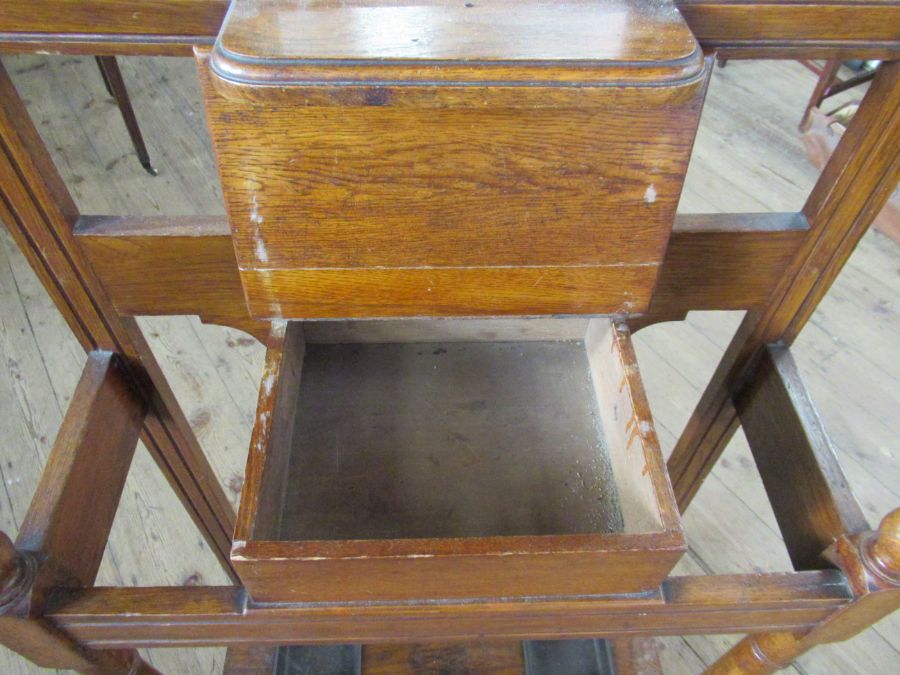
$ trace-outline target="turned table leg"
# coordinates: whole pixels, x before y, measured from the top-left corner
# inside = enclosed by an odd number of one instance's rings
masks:
[[[847,607],[838,611],[806,634],[779,632],[750,635],[737,644],[707,670],[707,675],[763,675],[775,672],[787,666],[806,651],[819,644],[840,641],[850,638],[900,607],[900,509],[896,509],[883,519],[877,531],[838,539],[827,555],[847,574],[855,598]]]

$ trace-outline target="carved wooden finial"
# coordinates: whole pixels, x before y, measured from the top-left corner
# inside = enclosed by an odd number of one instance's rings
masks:
[[[5,587],[10,580],[18,574],[18,566],[17,553],[13,543],[10,539],[4,532],[0,531],[0,588]]]
[[[875,537],[871,541],[868,552],[868,556],[873,564],[877,566],[880,572],[895,582],[900,583],[900,509],[896,509],[887,515],[881,522]]]
[[[5,533],[0,532],[0,616],[15,611],[22,601],[30,592],[34,583],[37,567],[37,560],[34,554],[18,551],[13,543]]]

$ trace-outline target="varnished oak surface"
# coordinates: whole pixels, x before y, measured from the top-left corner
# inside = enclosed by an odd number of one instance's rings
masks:
[[[701,76],[669,83],[655,75],[641,86],[577,87],[566,68],[550,62],[541,65],[560,87],[506,87],[479,80],[464,85],[344,80],[340,63],[319,59],[324,81],[282,87],[246,86],[235,96],[232,84],[211,70],[207,52],[198,51],[198,64],[242,282],[251,314],[260,319],[503,316],[634,313],[646,310],[667,243],[705,92],[708,58]],[[611,60],[609,68],[614,74],[620,62]]]
[[[180,589],[100,589],[64,596],[48,616],[76,637],[92,647],[112,647],[123,642],[141,647],[161,641],[173,646],[200,646],[238,639],[252,630],[254,643],[277,645],[293,641],[301,643],[345,643],[420,642],[424,640],[529,639],[537,632],[549,637],[642,636],[666,635],[676,623],[683,634],[758,632],[768,629],[800,629],[811,626],[847,603],[850,594],[841,576],[831,570],[796,574],[720,575],[711,579],[695,576],[670,578],[657,592],[601,599],[582,597],[507,598],[434,604],[415,601],[388,603],[312,603],[292,605],[247,606],[245,595],[237,588],[209,587],[186,593]],[[140,602],[154,596],[153,604]]]
[[[578,340],[511,342],[495,337],[472,342],[427,343],[401,329],[382,344],[304,345],[301,323],[277,324],[270,338],[231,560],[255,603],[431,600],[540,595],[642,592],[655,589],[685,550],[627,328],[602,318],[588,322]]]
[[[122,60],[153,153],[164,158],[162,175],[153,180],[141,174],[114,105],[106,100],[93,60],[28,58],[6,60],[82,209],[89,213],[214,213],[220,207],[210,155],[199,143],[202,113],[190,62],[169,60]],[[896,252],[882,235],[869,233],[795,346],[796,359],[868,519],[874,522],[897,503],[898,467],[888,455],[895,449],[897,392]],[[794,128],[815,78],[797,63],[733,63],[716,74],[682,205],[683,211],[785,211],[798,208],[816,173],[807,163]],[[4,436],[2,529],[15,534],[68,399],[80,375],[84,356],[12,243],[0,230],[1,342],[0,410],[15,412],[0,418]],[[251,428],[245,411],[254,410],[263,352],[244,335],[184,319],[158,318],[141,321],[225,487],[242,472]],[[227,583],[144,450],[139,448],[100,576],[100,584],[180,584],[184,582]],[[686,573],[787,569],[789,565],[745,445],[738,437],[695,500],[685,520],[693,547],[676,570]],[[640,362],[664,448],[670,447],[735,324],[726,315],[692,315],[686,323],[652,327],[635,335]],[[898,658],[898,622],[891,617],[847,643],[819,647],[803,657],[788,673],[890,675]],[[661,655],[668,673],[696,674],[735,641],[727,636],[667,638]],[[151,662],[165,673],[210,673],[222,667],[223,649],[149,649]],[[5,651],[0,656],[0,670],[6,673],[42,673]],[[98,601],[108,609],[115,605],[108,597]],[[737,537],[732,524],[739,522],[743,536]]]
[[[640,4],[626,0],[570,0],[558,3],[506,0],[485,0],[471,3],[424,0],[397,2],[393,0],[310,1],[306,2],[236,0],[225,20],[213,54],[212,68],[225,79],[250,84],[312,83],[317,81],[390,80],[406,85],[435,82],[515,84],[541,82],[563,86],[627,82],[649,84],[689,78],[697,74],[703,64],[699,46],[671,0]]]
[[[812,0],[808,2],[794,2],[790,0],[681,0],[677,5],[704,48],[722,48],[733,58],[820,58],[842,56],[846,58],[887,58],[900,52],[900,37],[897,32],[900,5],[894,0]],[[192,44],[213,42],[229,4],[225,0],[33,0],[29,2],[5,2],[0,5],[0,46],[5,50],[30,52],[52,50],[64,53],[96,54],[100,53],[189,54]]]
[[[0,31],[5,32],[42,33],[40,32],[107,35],[138,34],[143,35],[215,37],[230,0],[28,0],[4,2],[0,7]]]
[[[144,218],[140,217],[81,217],[75,229],[76,237],[103,282],[113,304],[124,314],[198,314],[203,321],[240,328],[265,340],[268,335],[268,323],[251,321],[246,308],[228,225],[223,217]],[[634,325],[681,318],[689,308],[724,310],[756,306],[767,298],[808,229],[804,218],[795,214],[747,214],[700,215],[678,215],[668,247],[649,316],[635,321]],[[440,324],[436,324],[435,339],[441,338]]]

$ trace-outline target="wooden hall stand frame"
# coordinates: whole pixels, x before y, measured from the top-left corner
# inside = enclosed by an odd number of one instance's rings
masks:
[[[692,309],[744,309],[749,311],[670,459],[668,469],[680,511],[684,511],[740,423],[746,433],[796,571],[792,573],[668,578],[651,594],[441,603],[437,606],[407,603],[250,605],[241,587],[95,588],[93,582],[136,440],[140,435],[227,571],[235,518],[132,316],[146,314],[197,314],[206,321],[238,327],[267,340],[268,326],[248,315],[227,227],[218,218],[101,218],[78,214],[7,77],[0,79],[0,214],[89,355],[85,372],[17,542],[0,541],[3,587],[0,641],[42,666],[127,673],[145,668],[133,650],[145,646],[408,642],[494,638],[602,637],[620,640],[667,634],[742,632],[751,634],[710,669],[714,672],[773,672],[816,644],[847,638],[900,606],[900,514],[895,511],[872,531],[852,497],[792,363],[789,347],[900,177],[900,69],[900,6],[896,3],[719,3],[700,0],[679,5],[700,44],[729,58],[877,58],[887,61],[800,214],[679,216],[648,312],[620,318],[634,330],[658,321],[679,320]],[[226,3],[189,0],[69,2],[42,0],[21,10],[15,2],[0,8],[0,44],[4,51],[189,55],[193,46],[210,44],[218,32]],[[117,265],[122,246],[134,251],[128,265]]]

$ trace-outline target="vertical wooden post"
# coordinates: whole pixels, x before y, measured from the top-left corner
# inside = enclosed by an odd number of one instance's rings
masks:
[[[900,61],[884,65],[802,210],[810,225],[807,239],[765,307],[747,316],[735,335],[668,461],[669,471],[679,508],[684,511],[732,437],[739,423],[732,399],[752,376],[765,345],[780,341],[791,344],[829,288],[849,256],[900,180]]]
[[[767,675],[785,667],[815,645],[848,639],[900,607],[900,508],[883,519],[876,533],[870,532],[839,539],[829,551],[830,557],[847,575],[855,597],[851,603],[828,618],[821,624],[804,635],[789,633],[770,633],[748,636],[736,645],[706,671],[707,675]]]
[[[108,350],[124,356],[129,374],[149,407],[141,438],[231,578],[236,579],[229,557],[234,520],[233,509],[202,451],[160,368],[135,321],[118,315],[80,250],[71,231],[79,213],[4,69],[0,65],[0,216],[85,350]]]

